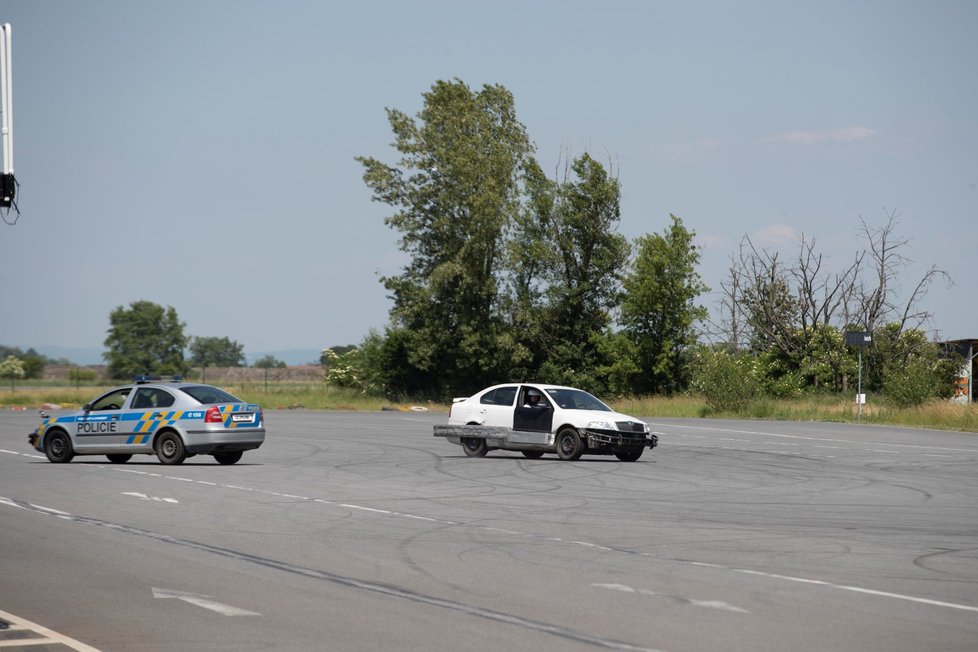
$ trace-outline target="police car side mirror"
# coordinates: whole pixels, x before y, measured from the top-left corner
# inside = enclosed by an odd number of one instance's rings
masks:
[[[87,412],[91,411],[92,407],[92,403],[87,403],[83,405],[82,410],[86,412]]]

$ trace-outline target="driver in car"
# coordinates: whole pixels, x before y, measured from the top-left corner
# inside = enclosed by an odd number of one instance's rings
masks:
[[[525,402],[523,407],[545,407],[545,403],[541,403],[542,395],[538,390],[530,388],[525,392]]]

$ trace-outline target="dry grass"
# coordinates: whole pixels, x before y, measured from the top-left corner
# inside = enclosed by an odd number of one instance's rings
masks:
[[[693,396],[620,398],[609,402],[615,409],[640,417],[700,418],[704,417],[766,419],[798,421],[863,422],[978,433],[978,404],[962,405],[937,400],[916,408],[897,408],[874,402],[864,406],[861,418],[851,397],[819,396],[793,400],[759,399],[737,414],[713,412],[701,396]],[[225,386],[227,390],[249,402],[257,403],[268,409],[291,409],[377,411],[393,409],[407,411],[418,408],[447,413],[448,405],[435,403],[397,403],[375,396],[369,396],[350,390],[328,386],[321,382],[284,382],[280,383],[247,383]],[[18,387],[12,391],[8,388],[0,389],[0,408],[38,409],[45,405],[53,404],[68,409],[76,409],[110,387],[106,386],[58,387]]]

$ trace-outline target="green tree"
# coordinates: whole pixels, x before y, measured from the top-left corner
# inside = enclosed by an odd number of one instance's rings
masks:
[[[638,252],[630,272],[624,280],[624,297],[621,307],[620,321],[624,332],[635,344],[640,372],[633,377],[633,389],[639,393],[670,392],[682,389],[688,384],[691,349],[697,343],[696,322],[706,319],[707,309],[695,303],[698,297],[709,290],[696,271],[701,256],[693,242],[696,233],[686,229],[680,218],[670,214],[671,224],[663,233],[643,236],[637,239]]]
[[[164,308],[150,301],[141,300],[130,303],[129,309],[119,305],[109,316],[110,326],[104,345],[109,349],[102,355],[108,363],[108,373],[111,378],[122,379],[141,374],[170,374],[183,373],[186,369],[183,352],[188,342],[183,330],[185,325],[179,321],[176,311],[171,307]]]
[[[600,391],[601,387],[594,370],[603,363],[601,336],[611,323],[611,313],[620,300],[622,270],[626,265],[630,250],[627,240],[616,232],[620,219],[620,183],[596,160],[585,153],[570,164],[570,175],[563,182],[547,184],[537,180],[531,185],[531,213],[537,220],[520,226],[533,253],[516,262],[528,263],[533,255],[533,276],[526,276],[516,290],[516,305],[521,306],[520,315],[533,321],[525,332],[519,332],[527,348],[535,352],[538,377]],[[520,291],[532,298],[536,291],[541,296],[538,302],[521,298]],[[527,341],[527,335],[537,339]]]
[[[393,145],[402,156],[394,166],[370,157],[357,157],[364,167],[364,181],[373,192],[373,199],[397,209],[384,222],[401,233],[400,247],[412,257],[400,275],[381,279],[393,300],[391,315],[392,328],[399,331],[397,347],[405,355],[398,361],[411,367],[398,373],[418,384],[410,388],[414,394],[441,396],[462,389],[477,389],[500,374],[500,350],[507,342],[500,317],[499,268],[506,232],[520,209],[522,171],[533,150],[523,125],[516,118],[513,97],[502,85],[487,85],[475,92],[460,80],[436,82],[423,96],[424,104],[416,119],[392,108],[386,111],[395,139]]]
[[[24,364],[22,360],[12,355],[8,355],[0,364],[0,378],[9,379],[12,392],[14,388],[15,379],[24,378],[25,376]]]
[[[238,367],[246,365],[243,345],[226,337],[193,337],[190,341],[189,351],[191,355],[190,362],[192,366],[209,367]]]
[[[32,355],[27,355],[24,359],[25,378],[34,379],[42,378],[46,364],[46,357],[36,354]]]
[[[328,366],[329,362],[333,359],[333,355],[342,356],[358,348],[356,345],[341,345],[324,348],[321,352],[319,360],[319,364],[323,366]]]
[[[58,364],[47,357],[30,348],[26,352],[17,347],[0,346],[0,358],[5,358],[11,356],[18,358],[22,362],[24,373],[24,378],[29,379],[37,379],[43,376],[44,369],[47,364]]]
[[[285,362],[277,359],[270,354],[268,354],[257,360],[255,362],[253,366],[257,368],[269,369],[274,368],[284,368],[287,366]]]
[[[960,366],[959,361],[941,356],[940,346],[927,340],[926,332],[915,328],[903,329],[901,322],[892,322],[874,331],[871,345],[864,352],[863,386],[870,391],[880,391],[894,404],[904,407],[921,404],[931,399],[951,396],[955,374]]]

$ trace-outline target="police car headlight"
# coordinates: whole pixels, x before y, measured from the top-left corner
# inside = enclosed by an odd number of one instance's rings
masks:
[[[616,430],[613,424],[606,421],[593,421],[588,423],[588,428],[600,429],[611,430]]]

